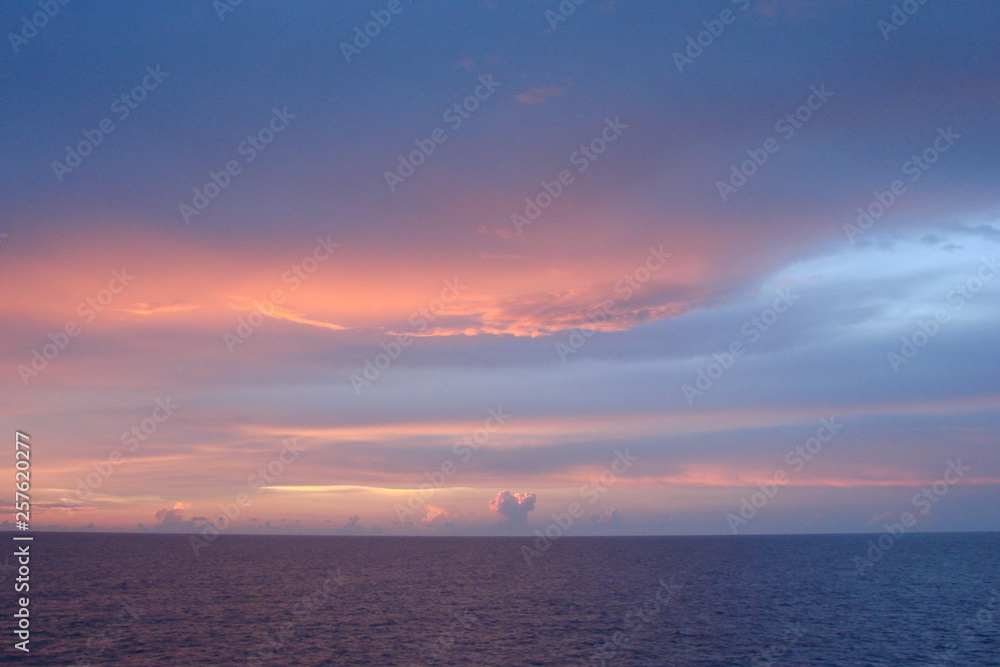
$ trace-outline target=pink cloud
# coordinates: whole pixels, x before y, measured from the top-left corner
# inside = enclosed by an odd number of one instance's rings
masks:
[[[504,489],[489,504],[491,511],[502,517],[505,522],[522,523],[526,521],[528,513],[534,509],[536,495],[530,492],[524,493],[512,493]]]
[[[564,88],[553,86],[548,87],[533,87],[517,95],[516,99],[519,103],[532,105],[539,104],[544,104],[553,98],[558,96],[565,92]]]

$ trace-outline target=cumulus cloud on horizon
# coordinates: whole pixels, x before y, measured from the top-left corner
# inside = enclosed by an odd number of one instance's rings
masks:
[[[183,515],[183,510],[188,509],[189,504],[179,502],[170,507],[159,508],[154,514],[156,522],[152,530],[171,532],[181,532],[192,531],[199,526],[196,520],[186,520]]]
[[[513,493],[507,490],[503,490],[489,503],[491,511],[500,516],[505,522],[516,523],[526,523],[528,513],[533,510],[536,500],[536,496],[533,492]]]

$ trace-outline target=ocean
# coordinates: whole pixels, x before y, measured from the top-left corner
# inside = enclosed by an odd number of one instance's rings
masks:
[[[2,563],[5,636],[4,665],[211,665],[560,666],[637,665],[1000,665],[1000,534],[907,534],[877,543],[878,535],[562,538],[546,550],[534,550],[534,538],[223,536],[195,554],[186,535],[36,533],[32,548],[30,583],[31,654],[13,650],[13,558]]]

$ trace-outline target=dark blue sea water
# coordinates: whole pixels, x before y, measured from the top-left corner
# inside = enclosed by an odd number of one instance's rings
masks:
[[[565,538],[527,564],[521,548],[529,538],[411,538],[223,536],[196,557],[184,535],[36,534],[31,565],[32,650],[29,657],[13,652],[11,571],[4,571],[4,664],[45,665],[504,665],[1000,665],[1000,534],[906,534],[875,562],[865,561],[871,536],[676,537],[672,538]]]

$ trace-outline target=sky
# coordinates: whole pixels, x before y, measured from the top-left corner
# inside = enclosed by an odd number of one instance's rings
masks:
[[[45,14],[39,3],[17,0],[3,18],[0,125],[0,295],[3,433],[30,435],[32,527],[43,530],[440,535],[721,534],[880,532],[910,512],[916,531],[1000,529],[1000,379],[997,370],[1000,132],[1000,5],[984,0],[962,3],[841,0],[525,1],[262,2],[68,3]],[[0,487],[5,529],[15,520],[13,486]],[[13,479],[14,460],[4,456],[3,479]]]

